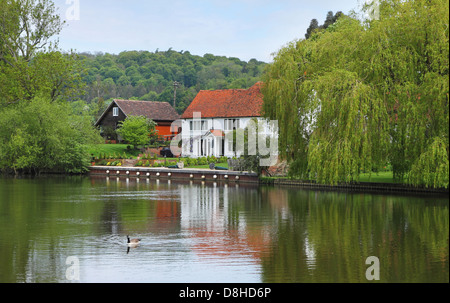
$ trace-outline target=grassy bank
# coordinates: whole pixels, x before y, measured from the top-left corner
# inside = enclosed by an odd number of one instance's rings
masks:
[[[364,182],[383,183],[399,183],[394,180],[392,171],[388,171],[386,172],[381,172],[369,174],[368,173],[360,175],[360,182]]]
[[[126,154],[127,158],[134,157],[132,158],[137,158],[141,152],[139,150],[127,149],[128,144],[98,144],[94,145],[90,145],[89,148],[89,153],[95,157],[100,157],[101,154],[112,155],[116,154],[117,155],[122,155]]]
[[[387,171],[385,172],[381,172],[369,174],[369,173],[362,174],[361,173],[359,182],[381,183],[399,184],[400,182],[394,180],[392,171]],[[262,182],[263,181],[268,182],[272,181],[276,179],[290,179],[292,178],[286,177],[261,177]],[[293,178],[292,179],[292,180],[296,180],[298,179]]]

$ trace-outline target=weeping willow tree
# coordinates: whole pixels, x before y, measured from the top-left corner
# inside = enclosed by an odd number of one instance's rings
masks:
[[[329,184],[358,181],[361,172],[373,172],[390,163],[393,168],[395,178],[417,185],[433,187],[448,187],[449,161],[449,80],[448,76],[449,36],[449,3],[445,0],[390,0],[381,2],[377,8],[379,15],[371,19],[359,18],[355,12],[349,16],[341,16],[337,22],[325,30],[317,30],[306,40],[293,41],[281,49],[275,56],[264,75],[264,112],[267,117],[279,120],[279,131],[280,155],[291,162],[290,173],[295,176]],[[374,9],[367,6],[361,13]]]

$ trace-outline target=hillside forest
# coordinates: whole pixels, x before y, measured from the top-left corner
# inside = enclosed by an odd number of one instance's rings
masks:
[[[75,97],[76,102],[73,106],[81,105],[80,108],[86,108],[86,104],[94,112],[94,116],[98,116],[113,98],[153,101],[166,101],[173,105],[174,97],[174,81],[179,83],[176,94],[176,111],[181,114],[195,97],[200,90],[242,88],[247,88],[260,80],[266,64],[253,58],[248,62],[235,58],[230,58],[208,54],[203,56],[193,55],[188,51],[177,51],[170,49],[166,51],[124,51],[119,54],[99,53],[79,53],[78,58],[85,70],[81,73],[81,80],[85,85],[83,93]]]

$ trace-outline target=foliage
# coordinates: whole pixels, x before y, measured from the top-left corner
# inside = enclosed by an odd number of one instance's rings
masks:
[[[207,159],[205,158],[207,157],[202,157],[198,158],[198,165],[207,165],[208,163]]]
[[[119,127],[116,132],[126,141],[133,145],[135,149],[139,145],[143,145],[149,142],[151,136],[156,136],[155,130],[156,124],[153,120],[149,119],[144,116],[129,116],[123,121],[119,123]]]
[[[194,158],[190,158],[188,162],[189,167],[190,166],[194,166],[198,165],[198,159]]]
[[[48,97],[53,101],[61,97],[68,98],[76,96],[84,85],[81,81],[82,68],[76,54],[71,53],[65,54],[58,51],[55,42],[51,42],[53,36],[59,33],[63,25],[53,3],[49,0],[13,0],[0,2],[0,92],[0,105],[15,104],[24,100],[30,101],[36,96]]]
[[[52,1],[48,0],[1,0],[0,5],[0,156],[0,167],[1,171],[28,172],[55,171],[73,173],[81,173],[86,171],[90,161],[86,146],[87,143],[97,143],[100,137],[91,125],[92,117],[85,113],[85,106],[77,102],[70,105],[63,101],[73,101],[74,96],[79,95],[82,88],[81,75],[83,69],[75,53],[64,54],[58,51],[55,36],[61,31],[63,24]]]
[[[180,157],[179,162],[183,162],[185,167],[194,167],[205,168],[209,168],[209,164],[212,163],[220,164],[220,166],[227,166],[227,157],[223,157],[217,158],[213,156],[207,156],[209,157],[189,158],[181,158]]]
[[[448,148],[446,145],[445,141],[440,138],[436,138],[434,142],[430,145],[426,151],[422,153],[418,159],[412,164],[411,171],[409,175],[409,182],[414,185],[420,185],[424,184],[428,187],[448,187],[449,181],[449,171]]]
[[[318,20],[316,19],[312,19],[308,28],[305,34],[305,39],[309,39],[314,32],[319,29],[326,29],[337,21],[343,14],[340,10],[335,14],[331,11],[330,10],[327,14],[326,19],[323,25],[319,25]]]
[[[448,152],[449,148],[448,73],[449,38],[448,29],[449,17],[447,1],[439,0],[428,1],[422,0],[407,1],[389,0],[380,3],[380,19],[359,20],[354,16],[341,16],[338,21],[324,30],[315,31],[309,39],[292,42],[278,52],[264,77],[264,112],[269,118],[278,120],[280,130],[279,143],[281,156],[291,161],[291,174],[323,183],[330,183],[358,181],[361,171],[377,171],[391,162],[395,179],[401,180],[407,173],[410,184],[438,187],[448,187]],[[429,171],[420,171],[424,167],[428,167]]]
[[[64,24],[61,20],[52,1],[48,0],[39,0],[35,1],[23,0],[2,0],[0,3],[1,20],[0,51],[0,60],[9,65],[13,66],[20,57],[27,62],[30,62],[36,53],[40,51],[51,50],[53,45],[50,42],[53,36],[59,34]]]
[[[122,161],[118,160],[112,162],[108,162],[107,161],[106,166],[122,166]]]
[[[83,81],[87,86],[86,93],[79,96],[89,104],[98,103],[99,107],[104,109],[107,104],[99,104],[109,99],[114,98],[135,99],[153,101],[163,101],[173,103],[174,91],[173,84],[174,80],[182,84],[177,90],[176,110],[180,113],[184,111],[200,90],[213,89],[240,88],[247,88],[259,81],[264,69],[265,63],[252,59],[248,62],[242,61],[237,58],[230,58],[208,54],[201,56],[193,55],[186,51],[179,52],[169,49],[170,50],[153,52],[145,51],[130,51],[122,52],[118,55],[98,53],[94,54],[86,53],[79,54],[79,60],[86,67],[86,71],[83,75]]]
[[[49,100],[44,98],[34,98],[31,102],[8,107],[1,112],[0,121],[0,169],[5,171],[12,170],[16,172],[29,172],[38,173],[42,171],[55,171],[71,173],[81,173],[86,171],[90,163],[90,156],[86,147],[86,143],[96,143],[100,138],[97,131],[93,128],[88,120],[70,114],[70,109],[67,104],[53,103]]]
[[[139,156],[140,152],[139,150],[127,149],[127,144],[97,144],[89,146],[89,153],[96,157],[100,159],[112,159],[116,153],[123,156],[121,157],[128,159],[131,157],[135,158]]]

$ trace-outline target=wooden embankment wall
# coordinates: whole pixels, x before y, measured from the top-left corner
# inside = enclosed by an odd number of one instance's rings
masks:
[[[235,171],[212,170],[206,169],[191,169],[187,168],[183,169],[155,168],[133,167],[119,167],[97,166],[92,166],[90,169],[90,175],[99,175],[120,177],[135,178],[165,179],[180,180],[192,180],[215,181],[240,182],[247,183],[259,183],[259,179],[256,173],[241,172]]]

